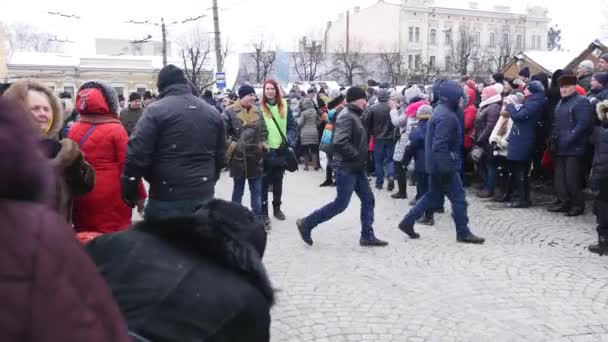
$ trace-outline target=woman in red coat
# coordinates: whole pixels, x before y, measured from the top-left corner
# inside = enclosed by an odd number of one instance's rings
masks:
[[[471,88],[467,85],[465,89],[469,99],[468,103],[464,110],[464,118],[465,130],[464,147],[467,155],[473,147],[473,140],[472,138],[474,134],[475,124],[474,126],[477,110],[475,106],[476,94],[475,90]]]
[[[74,222],[78,231],[87,232],[109,233],[127,229],[131,224],[132,209],[122,199],[120,181],[120,176],[125,162],[128,136],[118,117],[119,104],[117,94],[111,86],[99,81],[90,81],[85,83],[80,87],[76,100],[76,108],[80,115],[79,121],[74,124],[69,132],[68,137],[79,144],[87,162],[96,170],[96,183],[94,189],[89,193],[83,196],[76,197],[74,205]],[[145,192],[142,186],[142,194],[141,199],[145,198]]]

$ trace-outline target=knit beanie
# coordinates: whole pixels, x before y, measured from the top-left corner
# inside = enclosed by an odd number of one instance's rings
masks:
[[[525,66],[519,73],[519,76],[526,77],[524,78],[529,78],[530,76],[530,72],[529,67]]]
[[[423,94],[420,89],[416,86],[411,86],[413,87],[408,88],[405,90],[403,95],[407,104],[410,104],[413,99],[422,97],[424,95]]]
[[[255,95],[255,90],[252,86],[248,85],[245,84],[240,87],[238,91],[239,98],[242,99],[247,96],[252,94]]]
[[[427,120],[431,118],[433,110],[432,106],[428,105],[423,105],[418,109],[416,114],[416,118],[420,120]]]
[[[358,87],[352,87],[348,89],[346,96],[346,101],[350,103],[361,99],[367,99],[367,97],[366,93],[362,88]]]
[[[607,62],[608,62],[608,53],[605,53],[601,55],[600,58],[601,59]]]
[[[579,64],[579,67],[588,71],[591,72],[593,71],[595,67],[593,62],[589,60],[585,60]]]
[[[176,84],[188,84],[185,76],[182,70],[174,65],[170,64],[161,69],[158,76],[157,86],[159,91],[161,91],[167,87]]]
[[[483,89],[482,94],[487,99],[495,96],[500,94],[495,86],[488,86]]]
[[[598,72],[593,75],[593,78],[599,83],[603,86],[606,87],[608,84],[608,72]]]
[[[543,85],[540,81],[536,81],[536,80],[528,83],[526,87],[531,93],[542,93],[546,90],[545,89]]]

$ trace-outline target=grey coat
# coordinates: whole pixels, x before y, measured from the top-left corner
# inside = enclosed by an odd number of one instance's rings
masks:
[[[314,107],[314,103],[309,100],[305,100],[302,106],[303,110],[298,121],[299,134],[300,138],[300,142],[302,146],[313,145],[319,145],[319,134],[318,127],[320,123],[320,119]]]

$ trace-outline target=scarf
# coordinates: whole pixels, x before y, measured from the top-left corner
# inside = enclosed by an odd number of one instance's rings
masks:
[[[497,94],[485,100],[480,103],[479,108],[483,108],[488,105],[500,102],[501,100],[502,102],[502,96],[499,94]]]

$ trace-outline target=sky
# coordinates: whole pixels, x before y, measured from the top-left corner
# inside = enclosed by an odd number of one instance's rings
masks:
[[[195,25],[201,26],[203,32],[213,31],[212,0],[178,0],[158,2],[149,2],[114,0],[106,0],[93,5],[87,2],[70,0],[22,0],[11,2],[11,6],[4,6],[0,12],[0,23],[28,23],[56,35],[60,39],[69,39],[75,43],[65,45],[68,53],[79,55],[92,55],[94,51],[94,37],[137,40],[152,34],[154,40],[161,40],[160,28],[156,26],[124,24],[127,20],[147,20],[159,22],[161,17],[170,22],[204,14],[208,16],[192,24],[169,26],[169,39],[173,41],[182,37]],[[296,45],[297,38],[315,31],[321,31],[328,21],[337,18],[338,14],[357,6],[364,8],[373,4],[378,0],[218,0],[220,10],[220,29],[223,41],[228,40],[232,52],[250,51],[252,42],[262,37],[270,44],[277,45],[286,50],[292,50]],[[598,36],[601,24],[608,22],[608,13],[602,13],[599,9],[608,7],[608,0],[584,0],[584,5],[574,7],[572,1],[520,0],[499,1],[493,0],[478,1],[481,10],[490,9],[495,5],[510,5],[513,12],[523,13],[527,6],[549,6],[549,15],[562,30],[563,46],[574,51],[581,50]],[[435,6],[467,8],[469,0],[435,0]],[[48,11],[79,15],[79,20],[49,15]],[[400,2],[397,0],[385,0],[389,2]],[[380,18],[378,24],[383,24]]]

